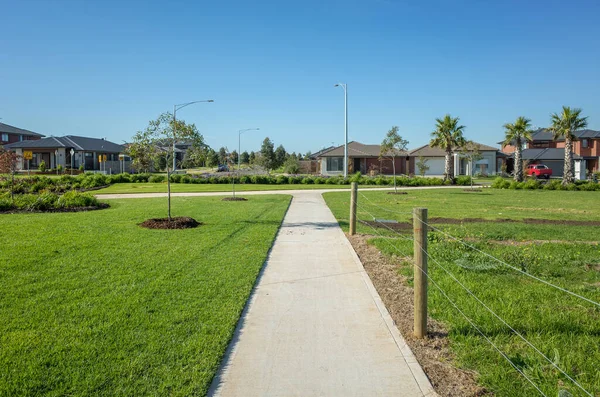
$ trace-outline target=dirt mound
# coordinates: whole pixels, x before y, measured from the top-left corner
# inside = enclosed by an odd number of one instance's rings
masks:
[[[249,201],[245,198],[241,197],[226,197],[221,200],[223,201]]]
[[[149,219],[139,224],[139,226],[150,229],[183,229],[194,228],[203,224],[198,222],[194,219],[189,217],[173,217],[169,222],[169,218],[157,218]]]

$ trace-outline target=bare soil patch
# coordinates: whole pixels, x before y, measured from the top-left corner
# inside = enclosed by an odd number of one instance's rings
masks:
[[[221,200],[223,201],[249,201],[245,198],[241,197],[226,197]]]
[[[153,229],[185,229],[194,228],[203,224],[198,222],[194,219],[190,217],[173,217],[169,222],[169,218],[157,218],[149,219],[139,224],[139,226],[146,228]]]
[[[413,336],[413,304],[414,294],[413,290],[406,282],[406,278],[399,274],[400,261],[407,258],[390,258],[384,255],[376,248],[367,244],[367,239],[373,236],[359,235],[347,236],[361,260],[364,267],[401,333],[430,380],[435,390],[440,396],[453,397],[462,397],[489,396],[494,395],[476,383],[476,372],[456,368],[455,364],[455,358],[450,349],[446,329],[443,324],[432,319],[428,318],[428,336],[423,339],[418,339]]]

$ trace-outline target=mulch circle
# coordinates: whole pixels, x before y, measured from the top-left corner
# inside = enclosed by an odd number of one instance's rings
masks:
[[[249,201],[245,198],[241,197],[226,197],[221,200],[223,201]]]
[[[183,229],[194,228],[203,224],[198,222],[194,219],[189,217],[173,217],[169,222],[169,218],[157,218],[149,219],[139,224],[139,226],[150,229]]]
[[[387,192],[387,194],[398,195],[405,195],[409,193],[402,191],[398,192]]]

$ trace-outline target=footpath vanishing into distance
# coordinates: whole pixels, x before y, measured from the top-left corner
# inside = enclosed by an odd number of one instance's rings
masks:
[[[357,256],[325,202],[320,191],[294,191],[292,202],[252,294],[239,322],[220,369],[212,383],[208,396],[287,396],[435,396],[432,386],[393,322]],[[271,192],[252,192],[252,194],[290,194],[286,192],[275,191]]]

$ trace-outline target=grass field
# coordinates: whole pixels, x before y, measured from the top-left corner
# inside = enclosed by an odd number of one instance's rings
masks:
[[[600,395],[600,308],[543,284],[505,266],[449,238],[441,232],[429,232],[429,275],[509,358],[548,396],[556,396],[561,389],[582,397],[583,392],[471,297],[442,267],[446,269],[535,346],[595,396]],[[486,190],[483,194],[453,190],[410,191],[406,196],[388,195],[384,192],[364,192],[359,195],[358,217],[362,220],[395,220],[406,222],[411,220],[410,210],[415,207],[427,207],[430,217],[462,218],[485,218],[489,223],[433,224],[438,228],[519,269],[584,296],[600,303],[600,255],[598,226],[574,226],[562,224],[533,225],[520,222],[491,222],[496,219],[522,220],[528,218],[564,220],[600,221],[599,195],[594,192]],[[447,325],[452,350],[460,367],[477,371],[479,382],[499,396],[530,396],[539,394],[456,310],[430,282],[429,314]],[[412,264],[403,258],[412,256],[413,243],[405,238],[411,236],[412,230],[392,232],[382,227],[373,228],[360,223],[357,232],[375,236],[370,242],[387,255],[395,255],[399,264],[398,271],[412,281]],[[325,193],[326,201],[343,227],[348,228],[349,193]]]
[[[166,204],[164,199],[110,200],[110,209],[81,213],[61,213],[0,215],[0,319],[0,396],[50,395],[55,396],[171,395],[176,396],[205,395],[289,203],[290,196],[253,196],[248,202],[223,202],[218,198],[173,198],[173,216],[191,216],[204,224],[198,228],[185,230],[146,230],[136,225],[148,218],[166,216]]]
[[[320,189],[349,189],[350,185],[314,184],[284,184],[280,185],[270,184],[236,184],[235,188],[237,192],[252,191],[289,190]],[[167,189],[166,183],[119,183],[93,192],[99,194],[139,193],[166,193]],[[171,186],[172,192],[231,192],[232,188],[232,184],[194,184],[172,183]],[[372,186],[376,188],[382,186]]]

